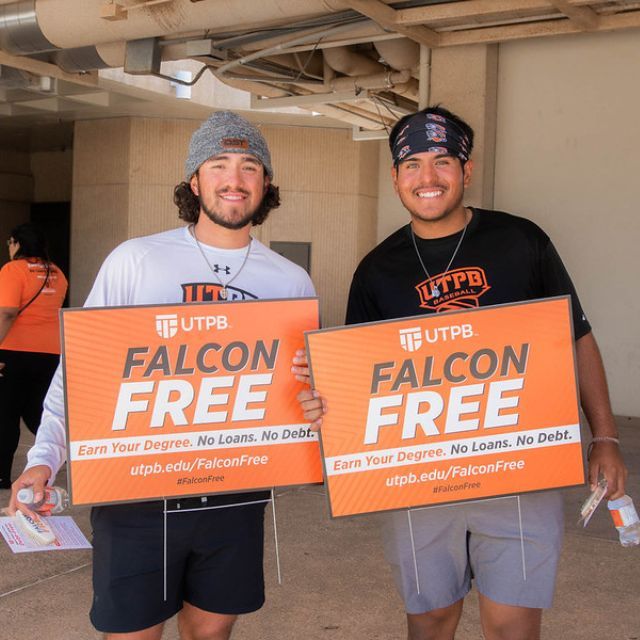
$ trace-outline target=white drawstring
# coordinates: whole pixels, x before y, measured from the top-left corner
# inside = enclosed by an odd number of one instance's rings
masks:
[[[407,509],[408,524],[411,543],[412,553],[416,583],[417,593],[420,594],[420,586],[415,545],[412,523],[411,516],[411,510]]]
[[[527,580],[526,571],[525,553],[524,544],[524,538],[522,522],[521,506],[520,499],[520,495],[516,495],[518,510],[518,517],[520,534],[522,563],[523,579],[525,581]]]

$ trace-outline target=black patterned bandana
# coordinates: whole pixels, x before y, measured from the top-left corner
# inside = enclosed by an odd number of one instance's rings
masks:
[[[451,155],[459,158],[464,164],[469,158],[469,138],[457,124],[448,118],[437,114],[420,112],[411,118],[398,133],[391,147],[394,166],[398,165],[401,161],[414,154],[428,152]]]

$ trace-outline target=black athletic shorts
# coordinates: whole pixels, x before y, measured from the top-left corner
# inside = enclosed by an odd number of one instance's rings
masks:
[[[223,614],[237,614],[253,612],[264,604],[263,547],[264,503],[214,509],[185,510],[205,506],[200,497],[179,500],[181,511],[167,514],[167,561],[166,602],[164,596],[164,577],[163,502],[152,502],[94,507],[91,516],[93,531],[93,581],[94,595],[90,618],[96,629],[105,633],[128,633],[148,628],[169,619],[181,609],[184,601],[206,611]],[[242,494],[245,499],[261,500],[264,494]],[[176,508],[176,500],[169,500],[167,510]],[[229,494],[229,502],[242,501]],[[219,497],[208,499],[215,504],[221,501]]]

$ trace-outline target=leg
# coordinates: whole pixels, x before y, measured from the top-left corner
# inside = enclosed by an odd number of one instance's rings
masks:
[[[486,640],[540,640],[542,609],[507,605],[495,602],[479,593],[481,626]]]
[[[22,417],[28,429],[35,435],[40,424],[43,406],[43,402],[60,359],[58,355],[42,353],[30,353],[25,355],[24,375],[27,381],[24,401],[22,408]]]
[[[91,516],[93,532],[93,581],[94,595],[90,618],[96,629],[106,634],[108,638],[134,640],[159,640],[162,634],[162,623],[177,613],[182,607],[182,582],[185,562],[194,519],[188,512],[168,522],[166,600],[164,586],[163,502],[139,502],[141,503],[94,507]]]
[[[390,564],[398,590],[403,600],[407,616],[409,640],[447,640],[453,638],[461,614],[464,598],[470,587],[471,577],[467,554],[466,506],[435,507],[404,512],[387,513],[380,516],[386,558]],[[409,515],[415,548],[415,563],[412,548]]]
[[[150,627],[150,628],[135,632],[129,633],[110,633],[105,635],[105,640],[161,640],[163,628],[163,623]]]
[[[26,385],[21,383],[20,366],[18,361],[20,353],[6,350],[0,350],[0,362],[5,362],[5,367],[0,378],[0,407],[1,411],[0,422],[0,488],[11,488],[11,471],[14,455],[19,443],[20,431],[20,417],[22,402],[23,390]]]
[[[456,629],[462,612],[463,604],[463,600],[460,600],[450,606],[426,612],[422,614],[407,614],[408,632],[408,640],[453,640]]]
[[[560,493],[551,491],[480,502],[473,508],[469,507],[469,526],[471,533],[469,541],[470,562],[473,568],[476,586],[483,599],[488,621],[516,618],[534,619],[540,616],[538,610],[552,606],[557,566],[560,554],[563,528],[562,497]]]
[[[224,640],[228,637],[237,615],[257,611],[264,601],[263,554],[264,504],[249,505],[197,511],[198,525],[192,540],[184,581],[183,608],[180,615],[182,637],[186,639]]]
[[[183,608],[178,615],[178,624],[181,640],[228,640],[231,634],[231,631],[237,617],[236,615],[220,614],[205,611],[185,602]]]

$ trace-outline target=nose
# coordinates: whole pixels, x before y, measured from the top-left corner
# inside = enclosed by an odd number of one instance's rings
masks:
[[[225,173],[225,181],[230,188],[234,188],[242,186],[244,180],[240,165],[232,164],[227,168],[227,170]]]
[[[426,162],[421,165],[420,178],[422,182],[428,185],[436,184],[437,180],[437,172],[434,165],[430,162]]]

